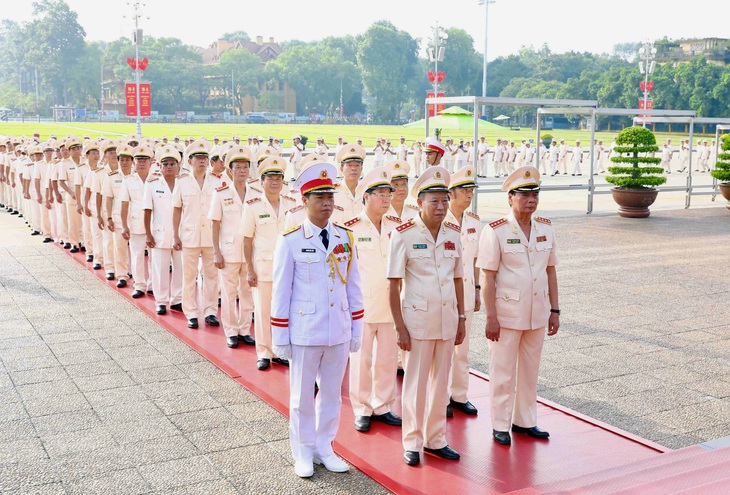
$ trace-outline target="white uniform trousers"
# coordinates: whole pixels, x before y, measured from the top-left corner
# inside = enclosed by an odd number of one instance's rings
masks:
[[[218,282],[218,274],[214,262],[214,251],[213,247],[201,248],[182,248],[183,275],[184,280],[182,299],[183,311],[187,319],[199,318],[198,298],[196,281],[199,270],[199,261],[202,261],[202,282],[203,318],[217,314]]]
[[[115,273],[115,260],[114,237],[114,233],[113,233],[107,229],[105,224],[104,230],[100,231],[101,235],[101,247],[104,269],[107,274]],[[99,239],[95,236],[94,240],[95,246],[95,252],[97,251],[96,246]],[[115,226],[121,224],[116,224]]]
[[[322,458],[333,454],[332,443],[338,430],[340,417],[342,384],[349,354],[349,342],[332,346],[306,346],[292,345],[292,357],[289,370],[290,380],[290,444],[294,460],[311,460],[315,454]],[[315,399],[314,388],[317,379],[319,391]]]
[[[113,270],[106,270],[107,266],[105,262],[104,241],[105,236],[110,233],[106,230],[101,230],[98,226],[98,219],[96,213],[92,211],[92,217],[83,216],[84,219],[89,219],[89,225],[91,232],[91,243],[86,246],[88,255],[93,253],[94,257],[94,263],[102,265],[107,273],[113,272]],[[113,257],[112,259],[111,258],[113,264]]]
[[[451,377],[449,391],[450,389],[450,396],[454,401],[464,403],[468,400],[469,370],[469,363],[468,358],[470,337],[469,337],[473,314],[473,310],[465,312],[466,319],[465,323],[466,333],[463,342],[459,345],[455,345],[452,361]]]
[[[73,200],[67,195],[65,199],[66,201],[67,226],[68,234],[67,242],[69,242],[74,246],[79,246],[81,235],[81,216],[77,211],[77,202]]]
[[[221,320],[225,336],[230,337],[240,335],[249,335],[250,324],[254,306],[252,291],[247,282],[247,263],[240,263],[226,262],[224,268],[220,270],[221,280]],[[236,302],[237,296],[239,300],[237,309]],[[212,314],[217,314],[213,312],[205,315]],[[217,303],[214,308],[217,310]]]
[[[151,276],[153,272],[151,265],[151,257],[145,257],[146,237],[144,234],[130,234],[129,247],[131,259],[131,271],[134,282],[134,290],[138,290],[144,292],[151,288],[151,279],[149,279],[145,270],[147,267],[147,271]]]
[[[448,404],[448,395],[447,386],[455,339],[443,340],[419,340],[411,338],[411,350],[406,353],[406,360],[402,385],[402,435],[404,451],[419,451],[424,447],[439,449],[447,445],[446,434],[446,408]]]
[[[105,242],[105,261],[109,255],[113,261],[113,265],[112,270],[116,275],[118,279],[127,279],[129,272],[129,255],[128,242],[122,237],[121,218],[119,215],[115,215],[113,219],[115,227],[115,231],[108,234],[112,241],[108,247]]]
[[[41,226],[44,237],[56,239],[55,224],[55,218],[52,218],[54,212],[53,209],[55,203],[51,203],[51,209],[46,208],[44,200],[43,203],[39,206],[40,208]]]
[[[70,239],[68,233],[68,224],[67,209],[68,205],[64,202],[65,203],[60,203],[56,202],[55,205],[54,212],[56,216],[56,225],[58,240],[61,240],[65,243],[70,243]]]
[[[270,322],[271,312],[272,282],[267,282],[257,281],[257,287],[252,288],[253,296],[253,304],[255,319],[254,328],[257,358],[265,358],[269,359],[276,357],[273,352],[272,347],[272,334]]]
[[[580,161],[575,161],[573,170],[571,173],[575,175],[576,174],[582,174],[581,169],[580,167],[581,163]]]
[[[551,174],[551,175],[555,175],[559,172],[558,167],[558,163],[557,158],[550,160]]]
[[[41,211],[41,205],[37,202],[37,198],[29,200],[30,204],[31,220],[31,226],[35,231],[40,232],[44,229],[42,228]]]
[[[479,158],[478,162],[479,166],[479,175],[486,176],[488,175],[488,158],[487,160],[488,155],[483,156],[485,157]]]
[[[96,212],[92,210],[92,217],[88,217],[85,213],[81,215],[82,235],[81,239],[89,254],[93,251],[96,259],[96,252],[94,249],[101,252],[102,245],[100,243],[97,247],[96,242],[94,228],[98,229],[98,222]]]
[[[396,375],[398,355],[397,337],[393,323],[364,323],[361,348],[358,352],[350,354],[349,384],[349,393],[351,403],[355,416],[363,416],[380,415],[390,412],[391,406],[395,401],[396,387]]]
[[[512,424],[529,428],[537,425],[537,385],[540,359],[545,335],[545,329],[520,331],[501,328],[498,342],[489,341],[490,355],[490,376],[491,414],[493,429],[499,431],[509,431]]]
[[[171,248],[153,248],[151,251],[153,277],[152,278],[154,295],[156,304],[168,306],[181,303],[182,299],[182,253]],[[170,264],[172,261],[172,274],[169,273]]]

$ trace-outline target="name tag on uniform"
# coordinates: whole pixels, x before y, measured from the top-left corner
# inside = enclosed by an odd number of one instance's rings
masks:
[[[165,192],[166,191],[156,190],[155,192],[160,194],[164,194]]]
[[[270,214],[263,214],[259,215],[259,218],[261,219],[265,218],[269,218],[270,216]]]
[[[369,237],[365,238],[358,238],[357,241],[360,242],[371,242],[371,238]]]
[[[306,253],[315,253],[316,251],[316,249],[312,248],[303,248],[302,247],[301,252]]]
[[[427,249],[427,244],[413,244],[413,249]]]
[[[122,179],[117,179],[119,180],[116,180],[113,182],[119,184],[123,182]]]
[[[547,241],[547,237],[545,236],[538,236],[536,239],[537,242],[545,242]]]
[[[445,245],[445,250],[455,250],[455,245],[454,243],[449,241],[450,242],[445,242],[444,247]]]
[[[507,244],[520,244],[521,242],[521,240],[519,239],[507,239]]]

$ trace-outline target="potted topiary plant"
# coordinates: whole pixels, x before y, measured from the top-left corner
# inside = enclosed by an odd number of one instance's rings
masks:
[[[716,164],[716,169],[711,171],[711,175],[717,180],[720,181],[719,187],[722,195],[728,201],[727,208],[730,209],[730,134],[726,134],[722,139],[722,147],[723,153],[718,154],[718,160]]]
[[[540,135],[541,140],[545,147],[549,148],[553,140],[553,135],[549,133],[545,132]]]
[[[656,199],[658,192],[655,186],[663,185],[666,181],[666,177],[655,175],[663,173],[663,168],[655,166],[647,166],[641,164],[656,165],[660,164],[662,159],[646,155],[659,150],[654,134],[649,130],[640,126],[634,126],[625,129],[618,134],[616,141],[617,145],[614,150],[618,154],[611,159],[614,164],[627,164],[608,167],[610,175],[606,177],[607,182],[616,185],[611,190],[615,201],[619,206],[618,212],[619,216],[630,218],[647,218],[650,214],[649,207]]]

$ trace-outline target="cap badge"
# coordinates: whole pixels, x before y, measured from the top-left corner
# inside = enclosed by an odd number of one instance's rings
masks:
[[[383,171],[381,175],[383,178],[387,178],[387,172],[385,171]]]
[[[328,174],[326,170],[322,170],[320,173],[320,178],[322,179],[326,179],[328,178]]]
[[[434,178],[437,179],[441,179],[441,173],[437,171],[437,172],[434,173]]]
[[[469,177],[471,177],[472,173],[472,171],[471,170],[467,170],[466,172],[466,176]]]
[[[400,166],[397,162],[394,166],[395,169],[399,169],[400,167]]]
[[[528,179],[531,177],[531,172],[528,170],[527,169],[524,173],[523,178]]]

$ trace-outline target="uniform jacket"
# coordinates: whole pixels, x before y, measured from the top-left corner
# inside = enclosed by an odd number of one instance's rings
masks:
[[[475,297],[475,286],[479,281],[474,279],[474,265],[478,252],[479,240],[482,229],[482,225],[479,216],[469,211],[465,211],[462,217],[462,221],[460,227],[460,238],[462,251],[460,261],[463,268],[464,302],[464,311],[471,311],[474,309]],[[460,224],[450,210],[447,213],[445,221],[458,225]]]
[[[174,207],[182,209],[178,235],[184,248],[213,247],[211,221],[207,218],[213,194],[220,183],[212,177],[210,173],[206,173],[202,189],[192,173],[181,173],[177,179],[173,193],[172,203]]]

